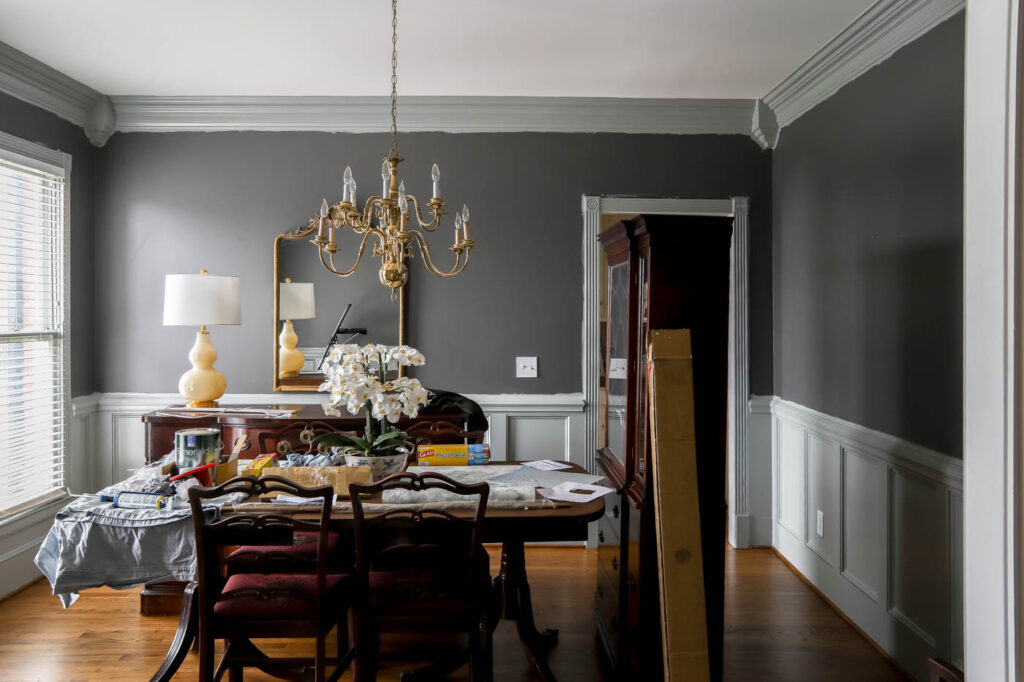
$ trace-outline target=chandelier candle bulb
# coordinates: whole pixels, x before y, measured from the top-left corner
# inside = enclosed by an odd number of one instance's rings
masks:
[[[350,166],[346,166],[343,176],[343,202],[347,201],[354,203],[354,199],[351,187],[354,182],[353,175]]]
[[[469,240],[469,211],[467,206],[463,205],[462,213],[459,217],[462,224],[463,230],[463,237],[464,241]]]
[[[382,164],[381,170],[382,184],[382,198],[386,198],[389,193],[389,167],[386,159]]]
[[[434,163],[431,170],[432,186],[432,199],[440,199],[440,194],[439,186],[440,174],[438,165]]]
[[[356,181],[352,178],[349,184],[349,202],[354,205],[357,203],[356,196],[356,190],[357,186]]]
[[[326,226],[325,224],[328,213],[328,205],[325,198],[324,198],[321,205],[320,210],[319,228],[318,235],[318,240],[324,240],[326,237]]]

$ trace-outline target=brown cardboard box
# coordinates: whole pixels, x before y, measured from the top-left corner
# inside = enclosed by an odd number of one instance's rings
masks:
[[[271,475],[280,476],[300,485],[308,487],[316,487],[330,484],[339,498],[348,498],[348,483],[355,482],[366,483],[370,481],[370,466],[324,466],[322,467],[265,467],[262,471],[263,476]],[[260,499],[272,499],[279,494],[275,492],[266,494]]]

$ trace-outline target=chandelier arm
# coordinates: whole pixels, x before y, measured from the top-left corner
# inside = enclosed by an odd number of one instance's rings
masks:
[[[438,269],[433,262],[429,246],[421,233],[415,229],[409,232],[412,235],[419,246],[422,261],[427,269],[433,274],[443,278],[455,276],[461,272],[468,265],[469,257],[469,250],[460,250],[456,251],[456,261],[452,269],[446,272]],[[463,262],[462,255],[464,253],[467,255]]]
[[[406,194],[407,201],[413,202],[415,209],[415,214],[420,227],[429,232],[435,232],[440,226],[440,220],[444,213],[443,209],[439,211],[434,208],[434,216],[432,220],[428,222],[423,219],[419,203],[414,195]]]
[[[341,277],[348,277],[355,273],[360,263],[364,253],[367,241],[370,236],[377,236],[377,238],[382,240],[383,235],[375,227],[365,232],[361,241],[353,266],[348,271],[338,271],[334,263],[334,252],[329,253],[330,262],[329,266],[324,256],[325,250],[322,248],[318,249],[321,263],[331,273]]]

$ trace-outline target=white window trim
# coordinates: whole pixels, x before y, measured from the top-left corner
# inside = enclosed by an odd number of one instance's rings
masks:
[[[65,183],[63,214],[62,245],[63,255],[63,281],[62,320],[63,381],[64,406],[62,427],[64,434],[64,498],[69,497],[68,489],[69,485],[70,423],[71,406],[70,385],[71,368],[70,359],[71,338],[70,327],[71,294],[70,277],[70,204],[72,155],[0,131],[0,154],[13,161],[43,171],[63,175]],[[36,504],[0,519],[0,529],[7,529],[14,523],[45,507],[53,506],[55,500],[53,494],[39,499]]]

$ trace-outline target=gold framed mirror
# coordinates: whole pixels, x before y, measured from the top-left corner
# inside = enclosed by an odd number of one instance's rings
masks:
[[[275,239],[273,247],[273,391],[278,392],[315,392],[323,379],[323,375],[317,368],[327,343],[337,327],[339,318],[348,305],[353,304],[344,321],[345,328],[365,328],[367,333],[352,339],[352,343],[380,343],[395,345],[406,344],[405,284],[398,291],[397,301],[392,302],[388,290],[381,287],[375,271],[367,267],[365,274],[342,278],[328,272],[318,261],[316,249],[308,244],[318,230],[314,225],[279,234]],[[281,319],[282,307],[288,314],[297,315],[295,319]],[[285,359],[286,367],[282,367],[282,347],[286,348]],[[288,287],[282,298],[282,283]],[[348,335],[337,339],[343,343]],[[300,360],[303,365],[294,370]]]

